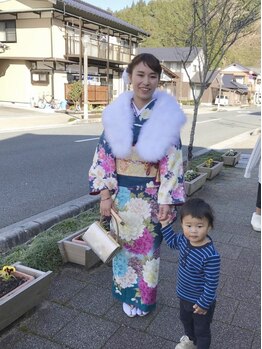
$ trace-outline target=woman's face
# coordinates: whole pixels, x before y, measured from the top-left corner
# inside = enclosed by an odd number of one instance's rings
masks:
[[[133,87],[134,95],[134,101],[137,107],[141,109],[144,106],[152,99],[152,96],[159,83],[159,78],[158,74],[141,61],[140,63],[133,68],[132,76],[130,74],[130,80]]]

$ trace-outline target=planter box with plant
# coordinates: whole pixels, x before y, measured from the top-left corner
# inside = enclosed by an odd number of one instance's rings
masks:
[[[210,158],[201,164],[196,166],[199,172],[206,173],[207,173],[207,179],[211,180],[212,179],[220,173],[218,172],[221,172],[224,163],[220,161],[216,161],[211,158]]]
[[[207,177],[207,173],[202,173],[192,169],[186,171],[184,176],[185,182],[185,189],[187,196],[190,196],[191,195],[202,187],[206,181]]]
[[[49,284],[51,280],[51,271],[43,272],[23,265],[18,262],[10,266],[4,266],[0,273],[0,287],[1,291],[0,302],[0,331],[9,325],[35,306],[44,298],[47,292]]]
[[[66,237],[58,242],[58,246],[64,263],[69,262],[79,264],[85,266],[87,270],[97,264],[100,260],[87,244],[87,243],[83,241],[81,237],[88,228],[86,227]]]
[[[222,155],[222,160],[223,158],[224,165],[230,166],[234,166],[238,163],[240,158],[241,152],[236,151],[236,150],[231,149],[227,151],[227,152]]]

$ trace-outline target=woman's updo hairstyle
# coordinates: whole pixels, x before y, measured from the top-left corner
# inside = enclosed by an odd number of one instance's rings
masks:
[[[128,74],[132,75],[134,67],[138,65],[138,64],[142,62],[155,72],[158,74],[159,78],[160,78],[162,70],[162,69],[161,65],[159,61],[154,55],[147,53],[141,53],[143,54],[139,54],[133,58],[133,60],[129,63],[127,68],[126,70]]]

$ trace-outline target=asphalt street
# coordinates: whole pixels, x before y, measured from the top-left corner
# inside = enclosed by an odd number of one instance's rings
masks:
[[[0,236],[12,235],[12,231],[16,231],[19,227],[60,210],[64,211],[69,207],[68,211],[74,211],[74,207],[80,207],[89,203],[87,173],[91,162],[98,137],[102,129],[101,122],[94,123],[85,121],[69,123],[69,115],[51,112],[39,112],[18,108],[0,107],[1,144],[0,151],[0,160],[2,164],[2,170],[0,174],[0,180],[2,184],[0,203],[1,211],[0,218]],[[218,113],[213,111],[209,108],[201,108],[197,124],[194,151],[198,152],[205,151],[209,148],[223,149],[230,148],[232,143],[248,136],[250,131],[260,127],[260,110],[256,108],[229,108]],[[184,144],[183,151],[186,156],[186,144],[188,144],[192,117],[192,110],[186,110],[188,121],[182,133],[182,140]]]

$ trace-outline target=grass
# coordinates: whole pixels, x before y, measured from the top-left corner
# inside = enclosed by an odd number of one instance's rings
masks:
[[[99,215],[98,206],[96,205],[95,207],[84,212],[75,217],[67,219],[55,225],[49,229],[39,234],[27,243],[16,247],[11,250],[6,254],[0,256],[0,266],[7,265],[20,261],[24,265],[40,270],[45,271],[51,270],[54,271],[58,271],[63,264],[62,258],[58,246],[57,242],[66,236],[71,234],[76,231],[88,226],[96,220],[99,219]]]

